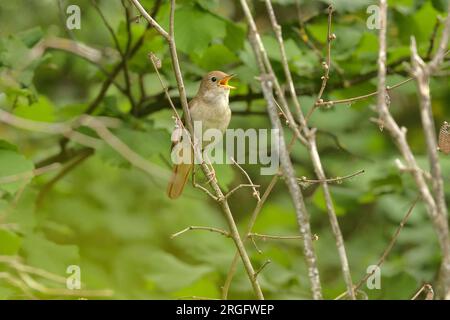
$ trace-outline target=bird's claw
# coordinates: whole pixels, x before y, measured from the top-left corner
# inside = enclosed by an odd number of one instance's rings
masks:
[[[208,180],[207,180],[206,184],[210,184],[216,177],[216,175],[214,171],[210,171],[207,176]]]

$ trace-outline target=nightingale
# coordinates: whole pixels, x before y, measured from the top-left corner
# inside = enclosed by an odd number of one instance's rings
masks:
[[[202,131],[209,129],[217,129],[224,133],[229,124],[231,116],[231,111],[229,105],[229,96],[230,90],[235,88],[227,83],[235,75],[229,75],[220,71],[212,71],[205,75],[201,80],[198,92],[195,96],[189,103],[189,111],[193,122],[201,122],[202,126]],[[193,158],[191,163],[180,163],[173,166],[172,174],[167,189],[168,198],[175,199],[181,195],[188,178],[189,174],[193,166]],[[185,150],[185,152],[192,152],[192,147],[188,146],[190,150]],[[175,143],[184,143],[180,141]],[[201,137],[196,138],[201,139]]]

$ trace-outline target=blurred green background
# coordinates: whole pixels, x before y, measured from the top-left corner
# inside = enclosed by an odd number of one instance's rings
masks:
[[[144,174],[105,145],[92,152],[73,142],[61,142],[61,136],[22,130],[0,123],[0,177],[8,177],[59,161],[64,167],[34,178],[0,184],[0,299],[59,298],[71,299],[80,297],[34,287],[26,275],[45,288],[65,288],[64,281],[48,277],[45,271],[65,278],[68,265],[80,265],[83,290],[111,289],[112,297],[82,297],[126,299],[173,299],[193,296],[218,298],[235,251],[232,241],[216,233],[191,231],[171,240],[170,235],[190,225],[211,226],[226,229],[226,223],[218,206],[203,193],[189,185],[180,200],[172,201],[165,196],[166,180]],[[120,62],[118,51],[100,15],[90,1],[18,0],[0,3],[0,107],[18,116],[38,121],[59,122],[71,119],[85,112],[97,98],[107,78]],[[376,263],[418,192],[409,174],[400,174],[394,162],[400,155],[387,134],[372,123],[374,97],[349,105],[340,105],[314,113],[309,124],[318,128],[318,147],[328,177],[343,176],[364,168],[364,174],[332,186],[331,190],[344,237],[354,283],[365,275],[368,266]],[[124,7],[119,0],[97,1],[99,8],[113,30],[123,51],[137,47],[128,59],[131,99],[118,88],[128,88],[122,68],[96,106],[94,114],[122,119],[122,126],[113,132],[138,153],[165,171],[169,170],[170,133],[173,126],[172,112],[147,55],[153,51],[161,60],[163,78],[175,98],[177,91],[166,44],[154,30],[146,30],[146,24],[128,4],[130,21],[128,29]],[[193,97],[202,74],[216,69],[239,74],[230,100],[233,114],[230,128],[270,128],[260,90],[254,57],[246,37],[247,29],[238,0],[178,0],[176,11],[176,40],[188,95]],[[367,7],[377,1],[365,0],[334,0],[333,32],[338,38],[333,42],[331,77],[323,99],[341,99],[373,92],[376,88],[377,31],[366,28]],[[283,31],[289,63],[304,111],[309,111],[320,86],[322,56],[325,52],[328,1],[274,0],[274,7]],[[381,290],[361,288],[370,299],[409,299],[424,282],[435,281],[440,261],[439,246],[423,205],[419,202],[382,269]],[[421,56],[426,57],[437,16],[445,16],[446,0],[391,0],[389,4],[388,44],[389,86],[407,78],[410,35],[416,36]],[[256,270],[269,258],[271,262],[258,277],[265,296],[274,299],[311,299],[301,240],[268,240],[257,242],[261,254],[248,242],[247,247]],[[330,300],[346,290],[320,187],[303,186],[313,232],[320,237],[315,244],[324,296]],[[415,85],[411,82],[392,91],[390,107],[399,124],[408,128],[408,139],[423,168],[428,168]],[[298,228],[291,200],[281,180],[266,202],[253,232],[280,235],[297,235]],[[252,1],[256,20],[275,70],[283,82],[279,51],[262,1]],[[449,78],[445,75],[431,79],[433,111],[437,127],[450,118]],[[243,189],[228,198],[240,230],[244,231],[256,202],[249,189]],[[95,64],[68,51],[43,47],[51,39],[76,41],[93,48],[100,58]],[[229,298],[254,298],[250,284],[240,263],[230,290]],[[224,189],[230,189],[246,180],[234,166],[216,165],[217,176]],[[292,157],[298,176],[315,177],[307,151],[297,144]],[[143,4],[164,27],[168,25],[169,1],[143,0]],[[71,3],[81,7],[81,29],[68,30],[66,9]],[[271,177],[259,175],[259,165],[244,165],[246,170],[263,192]],[[449,195],[450,157],[440,154],[448,201]],[[14,257],[30,269],[19,268]]]

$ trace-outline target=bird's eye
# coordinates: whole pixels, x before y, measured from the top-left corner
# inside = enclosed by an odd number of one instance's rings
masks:
[[[217,80],[217,78],[216,77],[212,77],[211,80],[212,82],[216,82]]]

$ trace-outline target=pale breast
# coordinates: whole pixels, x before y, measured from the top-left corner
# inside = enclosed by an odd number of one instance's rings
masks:
[[[231,111],[229,107],[228,101],[228,97],[222,97],[214,99],[214,103],[208,103],[201,99],[193,99],[190,104],[190,110],[191,116],[193,121],[201,121],[203,130],[211,129],[212,128],[222,130],[222,134],[226,130],[229,124],[231,116]]]

